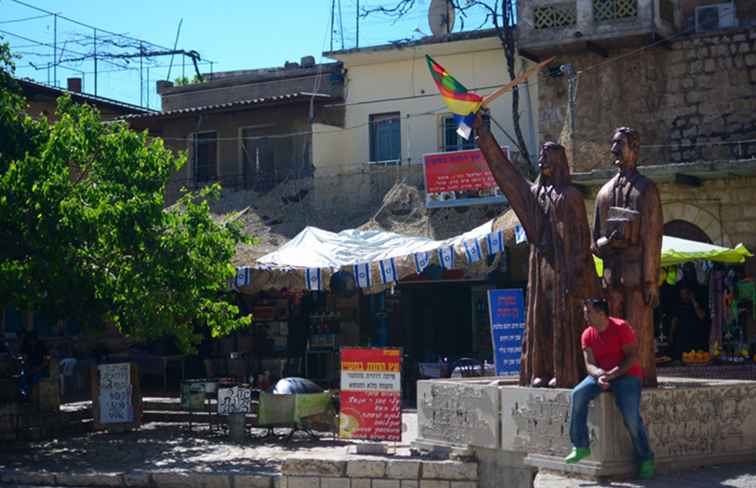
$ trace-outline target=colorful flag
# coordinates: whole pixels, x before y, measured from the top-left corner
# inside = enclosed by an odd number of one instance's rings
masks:
[[[307,268],[305,271],[305,279],[306,283],[305,285],[306,289],[314,291],[322,291],[322,281],[321,270],[318,268]]]
[[[371,288],[372,285],[371,280],[370,266],[368,262],[363,264],[358,264],[354,265],[354,273],[356,280],[358,286],[362,288]]]
[[[504,230],[499,230],[489,233],[486,238],[488,247],[489,254],[504,253]]]
[[[379,265],[382,283],[385,284],[398,281],[394,257],[390,259],[379,261]]]
[[[448,74],[444,68],[433,60],[430,56],[426,55],[428,66],[434,81],[442,97],[449,109],[454,115],[454,119],[458,126],[457,133],[466,140],[469,138],[474,120],[476,114],[480,108],[483,101],[482,97],[474,93],[469,91],[453,77]]]
[[[516,224],[515,227],[515,240],[516,244],[521,244],[519,243],[527,242],[527,236],[525,230],[520,224]]]
[[[439,259],[440,264],[443,269],[453,269],[454,265],[454,250],[452,245],[447,247],[442,247],[438,249]]]
[[[473,242],[463,241],[463,245],[467,259],[468,263],[473,263],[479,261],[482,257],[482,252],[479,241],[476,238]]]
[[[427,252],[420,252],[414,254],[414,260],[417,274],[421,273],[429,266],[430,262],[430,254]]]

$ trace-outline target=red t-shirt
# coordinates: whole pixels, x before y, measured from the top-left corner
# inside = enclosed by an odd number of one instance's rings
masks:
[[[591,349],[596,362],[599,367],[607,372],[620,364],[624,359],[623,345],[636,343],[636,336],[630,324],[624,320],[613,317],[608,318],[609,325],[605,331],[600,332],[593,326],[588,327],[582,332],[581,341],[583,349]],[[639,361],[636,361],[625,374],[642,378],[642,372]]]

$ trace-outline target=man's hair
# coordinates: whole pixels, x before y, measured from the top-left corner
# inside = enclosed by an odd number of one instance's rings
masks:
[[[609,314],[609,308],[608,304],[606,300],[602,298],[590,298],[585,300],[585,305],[589,306],[604,313],[607,317]]]
[[[640,137],[637,131],[629,127],[620,127],[615,130],[615,132],[624,135],[630,148],[630,149],[638,153],[640,149]]]

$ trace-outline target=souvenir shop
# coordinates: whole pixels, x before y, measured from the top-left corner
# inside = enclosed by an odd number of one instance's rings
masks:
[[[752,276],[746,276],[745,260],[750,254],[741,244],[733,249],[664,236],[666,249],[662,253],[662,269],[660,275],[660,303],[655,312],[657,359],[660,375],[674,374],[683,369],[692,376],[737,378],[754,376],[756,357],[756,293]]]

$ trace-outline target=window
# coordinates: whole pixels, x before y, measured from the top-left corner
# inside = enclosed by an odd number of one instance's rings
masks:
[[[194,179],[196,183],[201,183],[217,179],[217,131],[209,132],[197,133],[193,135],[193,161]]]
[[[466,140],[457,134],[458,125],[455,121],[453,116],[449,115],[444,117],[442,122],[441,149],[444,152],[478,148],[475,140],[475,130],[471,132],[470,138]],[[483,123],[488,127],[490,127],[490,117],[486,115],[483,119]]]
[[[401,163],[401,146],[400,115],[399,111],[394,113],[376,114],[370,115],[370,162],[378,163],[395,162]]]

